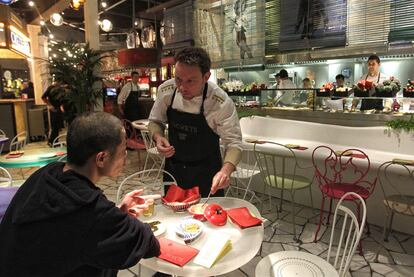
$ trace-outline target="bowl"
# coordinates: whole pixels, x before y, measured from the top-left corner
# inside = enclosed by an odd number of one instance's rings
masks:
[[[178,212],[182,212],[186,210],[191,206],[196,204],[199,203],[199,202],[201,198],[199,197],[198,199],[188,202],[170,202],[162,201],[162,204],[172,209],[173,211]]]
[[[188,208],[187,211],[192,215],[194,219],[203,220],[203,221],[206,220],[204,216],[204,211],[207,206],[209,206],[204,203],[198,203],[200,204],[193,205]]]

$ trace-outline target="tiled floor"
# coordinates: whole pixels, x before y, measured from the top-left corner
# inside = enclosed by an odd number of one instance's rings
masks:
[[[326,258],[331,228],[322,227],[320,234],[320,240],[313,244],[313,237],[316,226],[318,211],[307,207],[298,207],[296,210],[296,229],[301,242],[297,243],[293,239],[290,208],[290,205],[284,205],[286,209],[280,213],[280,218],[276,219],[277,215],[275,209],[269,210],[265,210],[261,215],[268,220],[265,225],[264,239],[262,245],[261,250],[256,257],[251,260],[248,264],[233,272],[223,275],[227,277],[254,276],[255,268],[260,259],[273,252],[287,250],[298,250],[308,252]],[[414,276],[414,236],[398,233],[391,233],[389,240],[386,244],[381,240],[382,228],[380,227],[371,225],[371,232],[370,236],[364,235],[362,242],[364,252],[362,257],[355,253],[348,276],[358,277],[379,276]],[[118,184],[124,177],[137,171],[138,167],[138,161],[137,154],[129,151],[127,163],[122,175],[118,178],[103,178],[98,185],[102,188],[109,199],[115,200]],[[11,170],[14,179],[23,179],[22,175],[20,170]],[[123,277],[134,276],[129,271],[125,270],[119,273],[119,276]],[[36,169],[23,169],[25,179]],[[45,143],[33,143],[26,147],[45,147]],[[151,276],[153,272],[143,268],[143,277]],[[378,260],[375,260],[375,253],[382,244],[381,251]],[[269,206],[268,203],[263,203],[265,208]],[[131,269],[137,272],[137,266]],[[145,157],[143,152],[141,157]]]

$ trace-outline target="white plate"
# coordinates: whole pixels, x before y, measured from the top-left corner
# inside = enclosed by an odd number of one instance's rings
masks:
[[[194,219],[190,216],[191,217],[185,217],[177,224],[176,229],[176,234],[180,237],[184,239],[184,242],[188,243],[193,241],[200,236],[203,230],[204,226],[204,225],[201,221]],[[196,225],[197,226],[195,231],[191,231],[187,229],[187,227],[192,225]]]
[[[159,236],[166,232],[166,225],[164,223],[160,222],[160,223],[156,225],[158,229],[157,230],[153,232],[154,236],[158,237]],[[157,221],[155,220],[147,220],[149,221],[145,221],[144,223],[148,223],[148,224],[153,221]]]

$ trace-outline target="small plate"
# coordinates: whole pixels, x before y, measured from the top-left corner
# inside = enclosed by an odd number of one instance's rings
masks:
[[[298,148],[301,146],[297,144],[285,144],[286,147],[290,149]]]
[[[193,241],[199,237],[203,231],[204,225],[201,221],[194,219],[191,217],[185,217],[180,221],[176,227],[176,233],[179,237],[183,238],[185,243],[188,243]]]
[[[159,236],[166,232],[166,228],[165,224],[157,220],[151,220],[149,221],[144,222],[148,224],[151,226],[151,230],[153,231],[154,236],[158,237]],[[153,223],[155,224],[152,224]]]

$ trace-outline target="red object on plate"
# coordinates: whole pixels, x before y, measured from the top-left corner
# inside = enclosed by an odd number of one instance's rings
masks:
[[[261,225],[262,224],[262,220],[251,215],[251,214],[248,208],[244,207],[239,207],[241,208],[234,208],[227,211],[229,216],[233,222],[237,225],[242,229]]]
[[[211,204],[207,206],[207,207],[204,211],[204,216],[208,221],[214,225],[218,226],[222,226],[226,224],[227,220],[227,213],[220,205],[216,204]]]
[[[162,259],[169,262],[182,267],[200,252],[196,249],[190,246],[181,244],[163,237],[159,239],[161,255],[158,258]]]
[[[56,152],[56,156],[62,156],[66,155],[66,152],[60,151],[62,152]]]
[[[162,198],[163,203],[164,202],[191,202],[200,198],[199,189],[199,187],[197,186],[190,189],[183,189],[178,186],[174,184],[169,187],[169,188],[166,195]]]
[[[20,152],[18,153],[11,153],[7,154],[5,158],[8,159],[12,158],[16,158],[20,157],[25,153]]]

